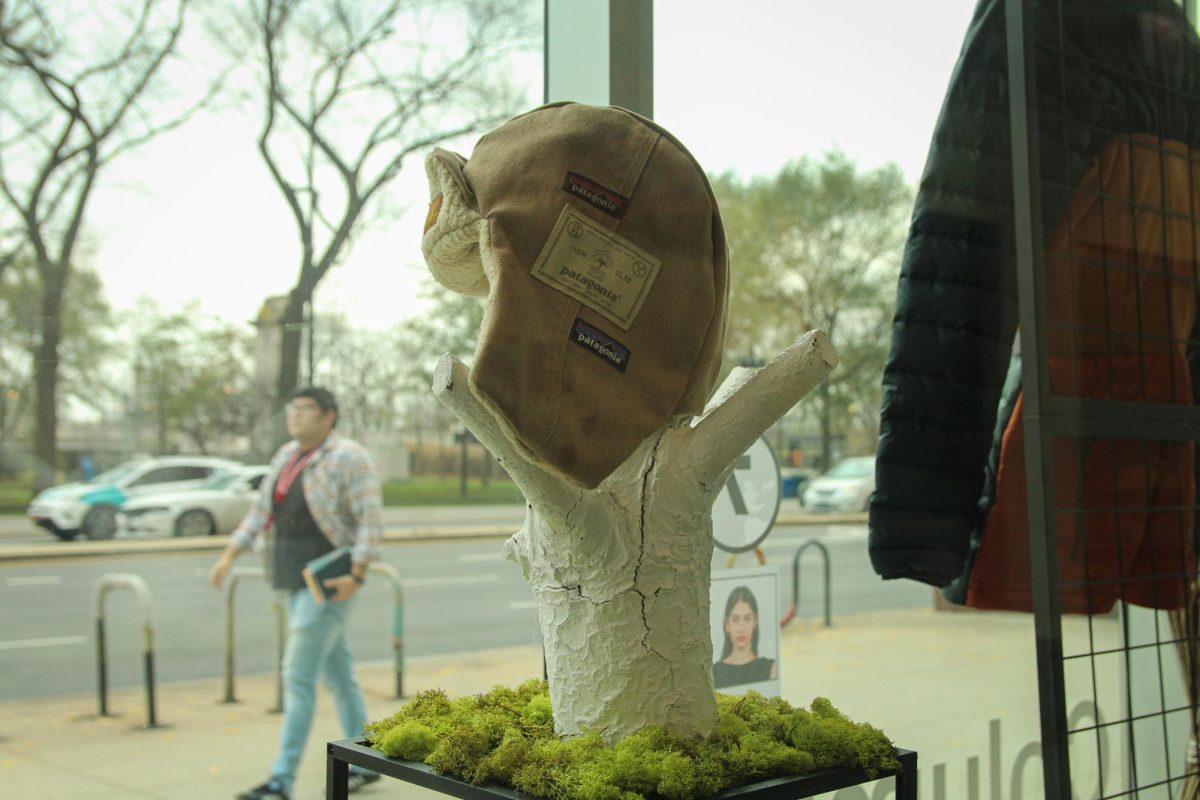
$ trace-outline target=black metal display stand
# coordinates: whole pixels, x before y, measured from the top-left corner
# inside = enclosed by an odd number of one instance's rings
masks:
[[[327,800],[346,800],[349,766],[355,765],[453,797],[465,800],[530,800],[528,795],[496,786],[477,786],[453,777],[437,774],[425,764],[389,758],[356,739],[329,742],[327,749]],[[900,771],[879,773],[874,778],[859,770],[845,768],[825,770],[806,775],[773,779],[728,790],[716,796],[716,800],[799,800],[888,777],[895,777],[895,800],[917,800],[917,752],[898,748],[897,757],[901,764]]]

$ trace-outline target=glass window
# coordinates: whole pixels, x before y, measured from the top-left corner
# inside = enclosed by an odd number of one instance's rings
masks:
[[[799,706],[819,696],[920,754],[922,797],[1045,797],[1043,720],[1057,713],[1076,797],[1195,795],[1200,601],[1195,579],[1200,318],[1200,57],[1195,0],[1039,0],[1030,10],[1030,140],[1013,143],[1009,77],[1006,0],[824,3],[654,1],[652,121],[678,139],[706,176],[721,217],[716,227],[702,180],[703,231],[722,231],[731,275],[718,386],[736,369],[761,370],[811,329],[827,333],[839,365],[763,434],[784,478],[755,482],[766,460],[739,459],[721,498],[738,520],[758,511],[772,531],[754,551],[712,553],[711,577],[733,583],[711,610],[716,669],[749,676]],[[545,405],[544,372],[565,388],[555,347],[565,342],[624,390],[590,393],[611,406],[654,383],[626,335],[654,343],[688,337],[657,319],[655,335],[541,294],[511,324],[520,333],[549,318],[565,326],[523,358],[509,346],[485,376],[477,352],[496,263],[471,276],[469,297],[438,285],[424,261],[421,225],[470,210],[497,186],[518,186],[554,206],[535,237],[492,240],[527,276],[569,202],[597,236],[634,236],[624,215],[638,201],[573,170],[531,187],[541,154],[475,172],[497,126],[542,102],[544,3],[500,1],[428,4],[306,2],[268,31],[252,12],[235,21],[201,8],[114,137],[87,203],[78,196],[78,161],[56,158],[49,130],[87,135],[52,87],[72,86],[84,108],[120,106],[139,64],[109,70],[113,58],[147,59],[173,23],[134,0],[16,5],[21,36],[0,41],[0,162],[0,507],[25,513],[38,491],[73,481],[150,487],[205,480],[206,489],[259,489],[264,476],[145,459],[166,454],[207,454],[263,465],[315,415],[286,415],[281,386],[325,385],[338,397],[337,433],[364,446],[378,471],[388,532],[461,527],[465,539],[423,544],[419,559],[385,541],[381,558],[402,573],[413,664],[520,650],[538,675],[544,665],[537,599],[488,532],[520,527],[526,500],[506,469],[429,391],[442,353],[455,353],[480,383],[511,389],[509,409],[536,425],[574,425],[607,448],[635,415],[607,409],[571,417]],[[85,648],[64,611],[34,594],[47,578],[3,561],[7,617],[0,647],[13,662],[0,702],[93,687],[49,648]],[[221,677],[188,648],[221,646],[220,596],[203,585],[210,553],[174,575],[134,554],[113,554],[192,625],[162,616],[163,684]],[[67,509],[47,492],[32,518],[0,519],[21,546],[119,538],[113,505]],[[160,506],[137,535],[226,535],[240,525],[252,498],[239,491],[169,521]],[[552,52],[564,53],[580,86],[602,89],[613,74],[583,41],[608,21],[600,2]],[[271,614],[245,615],[238,677],[267,682],[278,662]],[[627,271],[610,249],[586,254],[574,282],[644,279],[649,262],[631,247]],[[358,613],[351,637],[361,665],[387,664],[395,650],[377,615]],[[75,230],[87,235],[55,284],[35,254]],[[437,146],[448,152],[430,165],[470,202],[432,198],[423,159]],[[483,261],[469,236],[466,251],[440,261],[444,274]],[[840,791],[825,800],[876,800],[889,790],[884,785]],[[521,216],[534,204],[521,198],[487,219]],[[22,197],[52,215],[32,231]],[[371,697],[372,720],[395,710],[381,690]],[[666,260],[651,278],[683,295]],[[1062,698],[1061,709],[1041,706],[1047,679]],[[1015,168],[1012,154],[1036,154],[1036,169]],[[63,288],[57,317],[40,304]],[[561,229],[574,239],[584,225],[564,216]],[[65,172],[38,177],[37,165],[61,163]],[[89,142],[71,138],[66,153],[87,154]],[[433,678],[465,674],[436,663]]]
[[[211,472],[211,468],[196,466],[177,465],[152,469],[132,483],[131,486],[142,486],[173,482],[201,480]]]
[[[114,483],[131,472],[139,466],[137,463],[126,463],[105,471],[91,478],[88,482],[99,484]]]
[[[240,473],[233,471],[219,471],[214,473],[207,479],[203,483],[200,487],[206,490],[215,490],[224,489],[230,486],[241,477]]]
[[[826,474],[829,477],[851,478],[872,476],[874,474],[875,462],[874,457],[846,458],[830,469]]]

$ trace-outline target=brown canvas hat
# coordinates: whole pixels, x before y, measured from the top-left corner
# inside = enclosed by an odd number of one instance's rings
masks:
[[[456,292],[488,298],[470,379],[472,393],[496,414],[506,434],[533,458],[585,488],[595,487],[673,416],[700,413],[714,385],[724,344],[728,283],[727,245],[718,207],[704,172],[681,144],[661,127],[625,109],[568,103],[546,105],[515,118],[480,139],[469,159],[436,149],[425,161],[433,198],[421,247],[434,278]]]

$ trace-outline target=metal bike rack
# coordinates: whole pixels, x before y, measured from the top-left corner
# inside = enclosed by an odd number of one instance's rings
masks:
[[[800,561],[805,551],[811,547],[816,547],[822,556],[823,564],[824,590],[824,623],[826,627],[831,627],[831,567],[829,550],[823,543],[815,539],[809,539],[800,545],[795,554],[792,567],[793,585],[793,597],[792,606],[784,616],[781,625],[785,626],[792,621],[798,612],[800,600]]]
[[[284,706],[283,663],[287,639],[287,611],[284,592],[279,591],[272,591],[272,608],[274,613],[276,625],[276,634],[275,683],[275,704],[269,711],[273,713],[282,713]]]
[[[394,666],[396,677],[396,698],[403,698],[404,652],[403,591],[399,574],[395,568],[382,562],[370,562],[369,571],[384,575],[392,585],[394,598],[394,609],[392,625],[392,643],[394,654]]]
[[[262,577],[264,573],[263,568],[253,567],[234,567],[227,576],[223,588],[226,615],[225,620],[225,636],[224,681],[225,691],[223,702],[228,703],[233,703],[237,702],[235,694],[235,646],[234,603],[236,587],[242,577]]]
[[[226,615],[225,626],[226,637],[225,660],[225,694],[222,702],[231,703],[237,702],[234,689],[235,675],[235,593],[238,582],[243,578],[265,578],[265,570],[261,567],[234,567],[230,572],[224,585]],[[286,638],[285,611],[279,593],[274,592],[272,606],[275,613],[276,625],[277,657],[275,661],[275,707],[269,710],[274,713],[281,712],[283,703],[282,678],[282,661]]]
[[[251,577],[264,578],[266,572],[260,567],[233,567],[224,586],[226,613],[225,691],[223,702],[237,703],[234,690],[235,672],[234,598],[236,586],[240,578]],[[394,609],[391,632],[396,678],[396,698],[403,697],[404,648],[403,593],[399,574],[395,568],[381,562],[372,562],[369,571],[383,575],[393,587]],[[287,636],[286,627],[286,610],[283,592],[274,592],[272,606],[275,613],[277,632],[277,655],[275,666],[276,706],[269,711],[276,713],[283,711],[283,687],[282,668]]]
[[[107,692],[108,688],[104,604],[105,597],[112,589],[129,589],[135,592],[140,609],[144,641],[143,661],[147,703],[147,728],[158,727],[155,709],[152,598],[147,583],[139,575],[118,573],[101,574],[96,585],[94,598],[97,656],[99,708],[100,716],[108,716]]]

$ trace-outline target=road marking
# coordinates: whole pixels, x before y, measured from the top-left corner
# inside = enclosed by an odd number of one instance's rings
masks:
[[[529,601],[518,601],[510,602],[509,605],[510,610],[514,610],[537,609],[537,602],[531,600]]]
[[[401,583],[402,587],[418,587],[452,585],[490,583],[499,582],[501,578],[496,574],[482,575],[448,576],[414,578],[402,579]],[[199,577],[208,577],[209,569],[195,569],[194,574]]]
[[[497,552],[492,553],[484,553],[462,554],[458,555],[458,560],[462,562],[497,562],[505,560],[503,553]]]
[[[6,641],[0,641],[0,650],[13,650],[84,644],[88,641],[87,637],[81,636],[48,638]]]
[[[489,583],[500,582],[500,576],[495,574],[483,575],[449,576],[405,579],[401,581],[403,587],[435,586]]]
[[[62,580],[61,576],[53,575],[45,576],[10,577],[5,579],[5,585],[11,587],[30,586],[53,585],[60,584]]]

